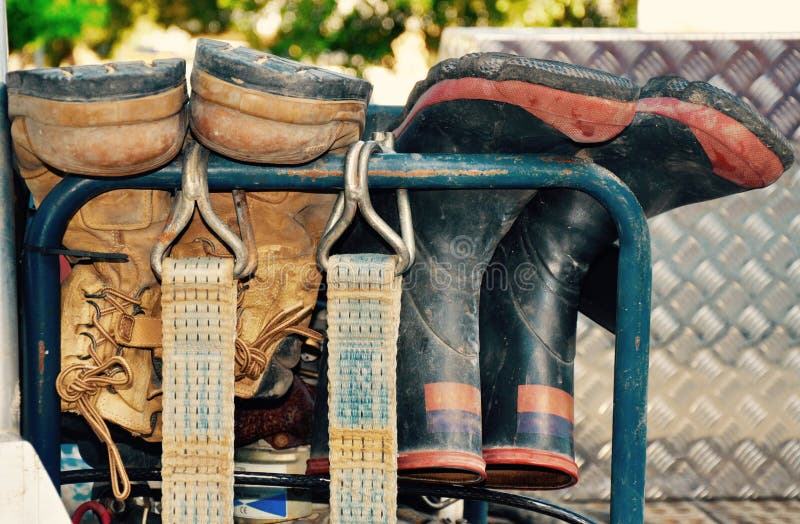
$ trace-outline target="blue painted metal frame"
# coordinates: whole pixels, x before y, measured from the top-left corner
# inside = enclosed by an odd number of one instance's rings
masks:
[[[581,190],[596,198],[611,214],[620,237],[620,253],[614,388],[611,521],[615,523],[635,523],[643,521],[646,439],[646,402],[648,369],[651,275],[649,234],[646,221],[638,202],[628,188],[608,171],[596,165],[575,160],[532,155],[487,155],[379,154],[370,160],[370,187],[376,189],[404,188],[413,189],[562,187]],[[60,365],[60,293],[58,259],[50,250],[60,248],[67,223],[78,209],[91,198],[112,189],[133,188],[174,189],[180,185],[182,163],[179,159],[159,170],[142,176],[111,179],[67,177],[51,191],[34,217],[27,232],[23,256],[24,316],[23,375],[23,436],[33,444],[55,484],[59,481],[60,404],[54,386]],[[238,163],[213,155],[209,159],[208,179],[211,191],[284,189],[329,191],[341,188],[343,180],[343,156],[329,155],[309,164],[291,167],[260,166]]]

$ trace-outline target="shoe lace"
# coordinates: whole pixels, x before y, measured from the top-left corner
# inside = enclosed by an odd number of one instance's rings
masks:
[[[312,313],[313,306],[304,306],[299,303],[284,310],[267,322],[253,341],[248,343],[241,337],[242,323],[238,321],[235,348],[236,380],[245,377],[254,380],[258,379],[263,373],[277,348],[276,342],[287,335],[296,334],[305,337],[308,344],[317,345],[322,342],[323,336],[315,330],[297,325]],[[239,293],[239,315],[241,318],[243,294]]]
[[[101,363],[92,358],[90,362],[83,362],[70,365],[61,371],[56,380],[56,389],[61,398],[68,402],[74,403],[81,414],[101,441],[106,444],[111,475],[111,485],[115,498],[123,500],[130,494],[130,483],[119,451],[104,420],[91,400],[100,389],[108,387],[129,387],[132,383],[132,374],[127,362],[121,356],[114,356]]]
[[[105,343],[116,344],[111,334],[99,321],[102,317],[115,312],[125,313],[131,308],[134,315],[141,311],[141,300],[136,296],[129,295],[113,288],[104,288],[98,293],[85,295],[87,301],[96,310],[86,327],[93,328],[99,334],[98,338],[87,332],[81,333],[91,339],[87,357],[82,358],[80,362],[68,366],[61,370],[56,380],[56,390],[64,401],[75,404],[77,410],[85,419],[99,439],[104,442],[107,448],[111,477],[111,485],[114,496],[120,500],[126,499],[130,493],[130,482],[120,454],[107,425],[92,400],[101,389],[110,387],[123,388],[130,387],[133,382],[133,376],[128,363],[122,356],[116,355],[103,359],[97,351],[98,346]],[[103,299],[105,306],[101,307],[95,299]]]
[[[299,303],[284,310],[269,321],[261,330],[253,342],[248,343],[242,337],[242,321],[237,321],[237,336],[235,344],[235,377],[237,381],[245,377],[256,381],[264,372],[277,347],[274,342],[290,334],[296,334],[306,338],[306,343],[317,346],[322,342],[323,338],[322,334],[310,328],[298,326],[313,310],[313,306],[304,307]],[[217,253],[214,242],[204,237],[197,237],[192,241],[202,244],[203,252],[208,256],[225,256]],[[238,295],[237,312],[239,319],[244,310],[243,303],[245,286],[240,287]]]
[[[99,340],[92,346],[98,346],[106,343],[116,346],[116,342],[110,332],[100,323],[100,319],[110,314],[116,313],[136,315],[143,312],[142,302],[139,296],[144,290],[143,288],[136,296],[124,293],[113,288],[108,287],[95,294],[85,294],[87,302],[94,307],[95,313],[87,325],[88,328],[96,330],[99,335]],[[102,307],[98,304],[97,299],[101,299],[106,306]]]

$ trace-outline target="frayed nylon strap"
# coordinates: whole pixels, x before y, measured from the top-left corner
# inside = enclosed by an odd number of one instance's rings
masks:
[[[233,260],[226,258],[200,258],[178,259],[166,258],[163,267],[162,294],[163,344],[163,394],[162,519],[165,524],[182,524],[190,522],[220,523],[233,521],[234,383],[234,366],[236,323],[236,282],[233,278]]]
[[[331,524],[353,524],[357,523],[396,524],[397,488],[397,443],[396,360],[401,298],[401,277],[396,277],[396,257],[370,254],[332,256],[327,274],[329,358],[328,362]]]

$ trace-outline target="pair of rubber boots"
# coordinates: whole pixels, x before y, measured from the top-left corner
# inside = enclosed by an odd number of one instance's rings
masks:
[[[367,82],[222,42],[199,40],[196,51],[191,98],[188,104],[184,61],[175,59],[19,71],[8,74],[9,110],[16,163],[37,208],[64,174],[115,177],[146,173],[173,160],[187,139],[187,125],[201,144],[229,158],[255,163],[294,164],[310,161],[328,151],[342,151],[362,134],[371,86]],[[62,369],[56,384],[64,410],[81,414],[108,448],[111,468],[124,467],[105,420],[149,441],[160,441],[161,390],[160,375],[160,286],[150,267],[150,252],[168,220],[172,196],[167,192],[151,190],[114,190],[88,201],[69,222],[63,242],[68,252],[91,259],[74,265],[62,284],[61,351]],[[252,219],[259,266],[239,287],[236,396],[280,397],[289,389],[304,337],[319,338],[306,326],[316,300],[320,276],[315,263],[316,247],[336,195],[273,191],[248,193],[246,197]],[[172,251],[172,256],[231,256],[224,245],[196,215]],[[214,211],[235,231],[239,231],[231,194],[212,194]],[[126,498],[127,481],[114,482],[115,497]],[[128,261],[110,258],[109,253],[124,254]]]
[[[523,489],[554,489],[573,485],[579,477],[573,447],[573,367],[578,307],[584,278],[594,262],[614,244],[615,228],[605,209],[582,192],[560,189],[541,190],[466,190],[409,192],[415,227],[417,256],[413,271],[405,277],[398,348],[399,474],[434,481],[467,483],[485,480],[488,486]],[[648,217],[681,206],[771,184],[790,166],[794,157],[785,139],[746,104],[730,94],[703,83],[668,77],[651,79],[642,89],[625,79],[589,68],[495,53],[469,55],[439,63],[413,91],[394,135],[397,152],[440,153],[550,153],[597,163],[615,173],[634,192]],[[316,432],[308,472],[327,472],[324,400],[318,400]],[[615,280],[615,265],[592,273],[595,280]],[[353,245],[378,245],[367,233],[357,233]],[[394,206],[375,197],[374,206],[389,217]],[[615,290],[594,307],[614,309]]]

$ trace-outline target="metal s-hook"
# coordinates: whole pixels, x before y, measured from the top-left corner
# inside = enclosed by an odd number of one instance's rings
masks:
[[[258,264],[257,248],[254,230],[251,217],[247,203],[246,195],[246,191],[242,190],[233,190],[232,193],[237,221],[244,246],[246,250],[246,263],[240,275],[235,275],[236,279],[253,274]]]
[[[344,190],[338,197],[317,251],[317,262],[322,270],[327,271],[330,251],[332,247],[350,225],[359,209],[367,222],[393,249],[398,257],[397,271],[399,275],[408,270],[414,261],[415,249],[412,220],[407,190],[401,189],[396,192],[400,219],[401,235],[397,234],[377,213],[372,206],[368,188],[368,162],[372,153],[382,147],[378,142],[373,141],[363,142],[359,141],[352,145],[346,156],[344,175]]]
[[[327,271],[329,255],[331,248],[351,224],[359,207],[356,201],[346,196],[346,182],[345,183],[345,190],[339,193],[330,217],[318,245],[317,254],[317,262],[322,271]],[[352,144],[346,155],[344,171],[346,181],[349,173],[358,169],[358,156],[365,143],[361,140]]]
[[[248,258],[248,250],[243,241],[216,215],[211,204],[207,180],[207,169],[208,151],[196,142],[189,142],[185,150],[181,184],[181,189],[177,191],[167,223],[152,251],[150,259],[152,268],[157,277],[161,278],[163,258],[167,255],[167,250],[188,224],[192,217],[196,205],[210,230],[215,233],[234,255],[234,279],[246,276],[253,265],[253,259]],[[246,207],[246,201],[237,194],[235,208],[242,235],[246,240],[253,238],[252,232],[246,230],[253,227],[249,221],[249,213]]]

